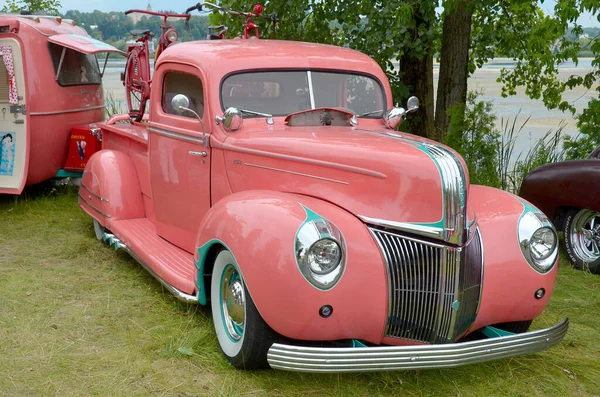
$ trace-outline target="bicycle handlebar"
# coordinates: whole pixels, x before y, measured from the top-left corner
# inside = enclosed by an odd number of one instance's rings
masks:
[[[140,9],[132,9],[124,12],[125,16],[131,13],[139,13],[156,16],[160,16],[166,18],[183,18],[187,20],[189,20],[191,16],[188,11],[184,14],[177,14],[165,12],[156,12]]]
[[[232,15],[236,15],[246,17],[261,17],[262,15],[262,6],[260,6],[261,10],[260,12],[252,13],[254,12],[242,12],[233,10],[223,7],[214,4],[209,2],[205,2],[201,3],[198,3],[194,6],[187,9],[185,12],[187,14],[197,9],[200,12],[204,11],[202,7],[207,7],[221,11]],[[278,20],[275,14],[266,15],[275,21]]]

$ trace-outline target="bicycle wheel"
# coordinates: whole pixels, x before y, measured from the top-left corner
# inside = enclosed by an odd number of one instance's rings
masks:
[[[150,96],[150,70],[147,56],[142,47],[135,47],[130,50],[127,59],[125,69],[125,74],[124,83],[126,90],[126,97],[128,108],[128,112],[133,121],[141,121],[145,112],[146,104]]]

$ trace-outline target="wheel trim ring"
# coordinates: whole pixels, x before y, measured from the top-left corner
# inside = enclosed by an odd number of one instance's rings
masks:
[[[596,229],[600,223],[600,213],[590,210],[582,210],[575,215],[569,235],[570,242],[576,255],[585,262],[594,262],[600,258],[600,245],[594,238],[588,239],[585,234],[584,230],[590,230],[584,227],[590,223],[596,217]]]
[[[223,271],[220,284],[220,297],[221,317],[225,332],[230,340],[235,343],[240,342],[243,337],[245,326],[245,309],[246,303],[242,280],[240,274],[232,264],[228,264]],[[232,287],[241,293],[236,300],[232,291]],[[234,317],[240,317],[240,311],[243,318],[242,322],[235,321]],[[233,314],[229,312],[233,309]]]

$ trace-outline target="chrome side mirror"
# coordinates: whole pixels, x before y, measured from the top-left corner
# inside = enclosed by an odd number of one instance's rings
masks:
[[[229,107],[224,112],[223,116],[216,116],[216,123],[218,126],[221,122],[224,129],[229,132],[238,130],[243,126],[243,121],[242,112],[238,109],[233,107]]]
[[[171,101],[171,105],[173,109],[176,113],[180,115],[184,113],[185,111],[189,110],[190,102],[187,96],[182,94],[178,94],[173,97]]]
[[[186,112],[192,113],[198,120],[201,125],[203,137],[202,138],[205,143],[206,147],[208,142],[206,138],[204,125],[202,119],[198,113],[189,107],[190,103],[189,98],[185,95],[181,94],[177,94],[172,98],[171,102],[171,106],[178,115],[182,115]]]
[[[407,104],[407,109],[406,113],[411,113],[419,109],[420,105],[420,103],[419,99],[415,96],[412,96],[408,99]]]
[[[394,107],[388,111],[383,114],[382,119],[384,124],[390,129],[395,130],[396,128],[404,118],[405,114],[407,113],[405,109],[401,108]]]

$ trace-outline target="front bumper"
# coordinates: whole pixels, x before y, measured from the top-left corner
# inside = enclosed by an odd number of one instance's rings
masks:
[[[461,343],[437,345],[403,346],[385,346],[354,348],[316,348],[277,344],[273,344],[268,352],[268,362],[272,368],[308,372],[353,372],[453,367],[526,354],[544,350],[559,343],[567,331],[570,322],[566,319],[550,328],[519,334]]]

